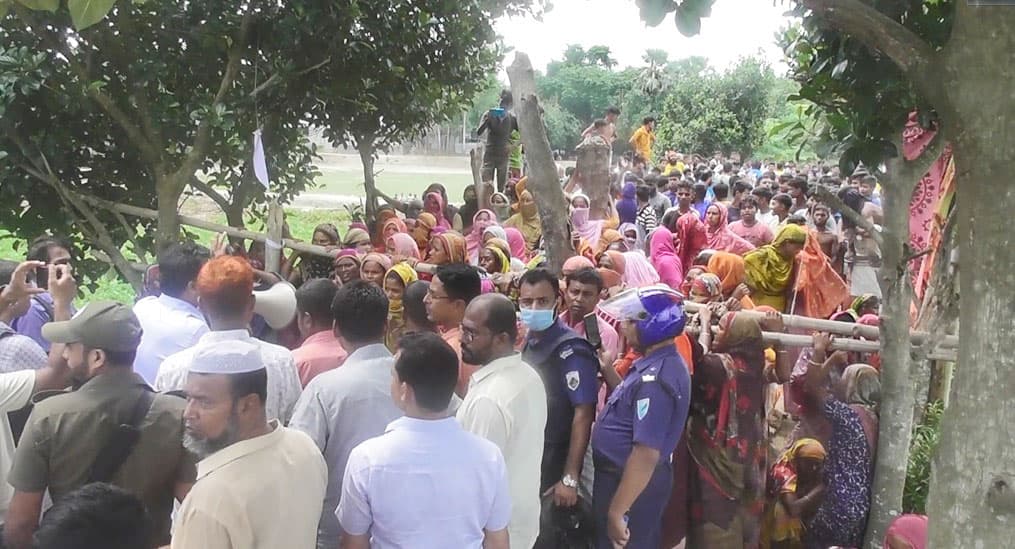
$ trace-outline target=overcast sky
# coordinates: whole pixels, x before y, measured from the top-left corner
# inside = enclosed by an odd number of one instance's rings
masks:
[[[666,49],[672,60],[696,55],[708,58],[711,65],[721,70],[743,56],[759,53],[781,72],[784,68],[781,49],[775,44],[774,34],[790,20],[782,14],[788,9],[784,6],[773,6],[773,0],[716,0],[711,16],[703,20],[700,34],[690,39],[678,33],[671,15],[656,27],[648,27],[641,21],[635,0],[553,0],[553,8],[540,21],[530,18],[503,18],[495,25],[507,46],[528,54],[536,70],[544,71],[548,61],[559,59],[568,44],[578,44],[587,47],[599,44],[609,46],[620,66],[643,66],[642,55],[647,48]],[[512,51],[506,57],[505,64],[510,64],[515,56]]]

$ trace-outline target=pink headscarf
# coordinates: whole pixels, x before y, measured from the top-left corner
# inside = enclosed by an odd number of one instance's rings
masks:
[[[586,241],[589,246],[593,248],[597,247],[599,243],[603,229],[604,221],[600,220],[589,220],[590,211],[589,207],[580,208],[573,206],[573,202],[579,198],[583,198],[587,204],[591,204],[589,198],[581,193],[571,198],[572,206],[571,218],[573,231]]]
[[[511,227],[506,227],[505,232],[507,237],[506,239],[509,244],[511,252],[511,256],[524,261],[528,259],[528,254],[525,243],[524,237],[518,229]]]
[[[732,232],[728,226],[728,208],[723,204],[715,201],[706,208],[706,232],[708,239],[708,247],[712,249],[742,255],[750,251],[755,249],[754,245]],[[708,210],[715,208],[719,211],[720,220],[718,226],[714,228],[710,227],[707,222]]]
[[[905,514],[900,516],[894,520],[887,531],[883,548],[888,549],[888,537],[893,535],[904,540],[914,549],[926,549],[928,538],[928,517],[924,515]]]
[[[660,281],[660,277],[658,273],[642,252],[638,251],[623,252],[625,260],[625,271],[623,275],[623,280],[627,287],[634,288],[655,284]]]
[[[412,258],[417,260],[421,259],[418,246],[412,236],[406,233],[397,233],[388,238],[388,246],[393,249],[393,255],[405,258]]]
[[[487,227],[497,224],[497,216],[492,210],[486,209],[480,209],[473,217],[471,231],[465,236],[467,248],[467,253],[471,263],[476,264],[478,261],[478,255],[483,243],[483,233]],[[480,216],[485,214],[491,220],[487,222],[483,222],[479,220]]]
[[[565,261],[562,267],[562,274],[569,275],[586,268],[595,268],[595,265],[587,258],[583,256],[572,256]]]
[[[444,210],[444,200],[440,193],[436,192],[432,192],[425,195],[424,200],[424,205],[425,211],[434,215],[437,220],[437,226],[446,229],[450,229],[452,226],[449,220],[445,217]],[[428,201],[430,199],[436,200],[437,206],[435,207],[427,207]]]
[[[380,253],[370,253],[363,256],[361,263],[361,269],[369,262],[376,262],[381,266],[385,273],[392,268],[392,261],[388,256]]]
[[[650,241],[650,256],[652,264],[658,273],[661,282],[679,291],[683,278],[682,264],[674,246],[672,233],[664,227],[659,227],[652,233]]]

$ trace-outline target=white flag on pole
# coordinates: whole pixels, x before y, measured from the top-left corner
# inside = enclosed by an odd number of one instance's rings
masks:
[[[257,179],[264,187],[267,191],[269,187],[269,181],[264,150],[261,138],[261,130],[259,129],[254,131],[253,135],[254,139],[254,151],[253,156],[254,172]]]

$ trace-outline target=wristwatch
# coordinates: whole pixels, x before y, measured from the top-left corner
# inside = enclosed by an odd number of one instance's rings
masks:
[[[574,489],[577,488],[578,484],[577,480],[569,474],[567,474],[561,479],[561,483],[566,487]]]

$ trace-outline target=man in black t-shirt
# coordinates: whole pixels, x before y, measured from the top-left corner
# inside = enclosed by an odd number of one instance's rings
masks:
[[[509,159],[511,148],[510,136],[513,131],[519,129],[516,117],[510,111],[513,104],[512,96],[510,90],[503,90],[501,94],[500,107],[489,110],[483,117],[477,131],[477,135],[481,135],[486,131],[486,140],[481,177],[484,182],[493,182],[496,174],[496,183],[498,192],[503,192],[507,181]]]

